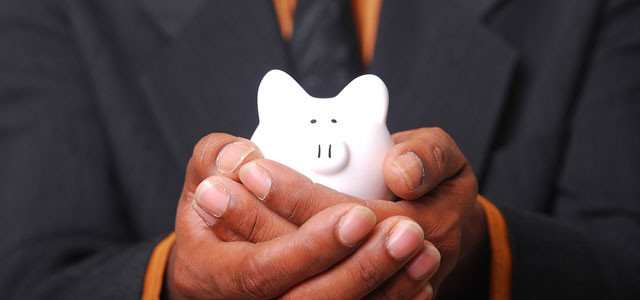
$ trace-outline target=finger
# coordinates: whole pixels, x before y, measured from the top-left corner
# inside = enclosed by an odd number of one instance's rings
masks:
[[[207,213],[200,208],[195,201],[195,194],[196,186],[202,181],[196,178],[193,161],[192,159],[187,166],[185,181],[178,205],[176,217],[176,232],[181,231],[184,237],[189,239],[198,238],[210,238],[215,240],[228,241],[241,241],[245,239],[234,232],[219,224],[215,224],[215,220],[207,217]],[[190,230],[184,231],[183,228],[189,228]]]
[[[273,161],[264,159],[258,159],[244,165],[238,173],[242,184],[255,195],[264,199],[263,203],[271,210],[295,224],[300,225],[318,212],[331,206],[341,203],[354,203],[367,206],[374,211],[378,220],[383,220],[390,217],[400,215],[419,221],[422,226],[428,234],[449,230],[459,225],[461,208],[464,203],[458,203],[463,201],[449,197],[440,197],[432,201],[400,201],[396,202],[381,200],[366,201],[341,193],[322,185],[313,183],[310,179],[292,169]],[[461,190],[465,192],[474,190],[471,188],[467,188],[466,185],[473,186],[475,182],[472,175],[468,181],[465,177],[455,179],[457,187],[464,186]],[[462,193],[459,191],[450,191],[448,187],[442,187],[443,193]],[[438,242],[446,237],[436,236],[434,242]]]
[[[259,244],[250,256],[243,259],[243,266],[248,266],[243,269],[243,277],[248,276],[253,279],[244,283],[252,293],[259,298],[271,298],[281,294],[299,282],[323,272],[355,251],[360,243],[374,227],[376,222],[374,214],[369,210],[362,206],[347,204],[332,207],[313,217],[298,230],[282,238]],[[273,281],[275,277],[279,281]]]
[[[430,286],[429,281],[440,265],[440,254],[436,248],[429,241],[424,241],[424,245],[421,251],[416,254],[404,267],[404,268],[384,283],[384,285],[377,289],[366,298],[369,299],[409,299],[420,292],[424,291],[426,285]]]
[[[308,178],[292,169],[273,161],[264,159],[257,159],[242,166],[239,171],[239,177],[242,184],[272,210],[295,224],[301,224],[320,211],[331,206],[342,203],[354,203],[366,205],[363,200],[341,193],[322,185],[314,183]]]
[[[195,199],[192,202],[192,207],[194,211],[201,218],[203,223],[206,224],[219,240],[226,242],[239,241],[247,241],[247,239],[228,228],[211,217],[210,213],[202,209],[197,203]]]
[[[383,164],[383,174],[388,185],[392,192],[403,199],[414,199],[422,197],[443,181],[454,176],[468,164],[466,159],[451,137],[440,128],[423,128],[413,131],[398,133],[395,137],[396,144],[388,151]]]
[[[196,186],[203,179],[213,175],[221,175],[232,179],[238,181],[237,172],[241,165],[246,162],[256,158],[261,158],[262,154],[257,146],[249,140],[222,133],[212,133],[202,138],[195,146],[190,163],[194,166],[193,170],[197,179]]]
[[[435,294],[432,286],[430,282],[427,281],[427,282],[424,287],[423,287],[409,300],[429,300],[433,299]]]
[[[207,213],[200,208],[195,201],[195,193],[196,187],[200,181],[199,179],[194,179],[195,175],[195,171],[191,171],[195,166],[190,162],[187,167],[185,182],[177,209],[175,230],[177,232],[181,231],[183,236],[188,239],[205,238],[209,238],[218,241],[245,241],[246,239],[225,227],[208,217]],[[181,230],[184,228],[189,228],[189,230]]]
[[[195,239],[187,240],[181,237],[183,232],[189,228],[183,228],[177,235],[177,241],[191,243],[192,252],[177,253],[176,256],[184,255],[178,260],[185,262],[178,265],[177,274],[191,274],[186,278],[178,278],[176,284],[184,295],[194,294],[203,288],[208,288],[210,293],[220,298],[230,299],[263,298],[273,298],[282,294],[298,283],[323,271],[342,260],[357,248],[361,241],[366,238],[375,225],[376,221],[374,214],[368,209],[362,206],[347,204],[332,207],[319,213],[297,230],[274,240],[256,244],[245,242],[222,242],[209,239]]]
[[[409,261],[423,246],[424,233],[418,224],[407,218],[396,216],[381,222],[375,227],[369,239],[354,253],[338,265],[323,273],[306,281],[290,290],[283,298],[290,299],[302,299],[304,295],[312,293],[322,295],[328,299],[360,299],[383,284],[387,279],[391,277]]]
[[[417,129],[410,129],[412,130],[408,130],[399,132],[392,134],[392,139],[395,145],[396,144],[406,141]]]
[[[225,176],[238,181],[237,170],[242,163],[262,156],[261,152],[251,141],[241,138],[221,133],[212,133],[202,138],[195,146],[191,157],[188,164],[182,193],[178,207],[178,215],[194,215],[198,211],[197,206],[193,206],[194,194],[196,188],[204,178],[216,174]],[[201,235],[210,235],[214,234],[223,241],[243,240],[244,239],[231,231],[220,226],[214,225],[210,228],[197,218],[185,218],[185,222],[194,224],[189,224],[189,228],[201,228]],[[183,223],[177,222],[177,226]]]
[[[241,184],[225,177],[219,176],[211,176],[200,183],[195,194],[195,210],[206,223],[217,231],[223,231],[218,237],[227,229],[254,243],[266,241],[295,231],[298,227],[265,206]]]
[[[418,212],[428,212],[430,207],[435,207],[440,203],[433,201],[429,202],[407,201],[396,202],[381,200],[367,201],[341,193],[320,184],[313,183],[310,179],[294,170],[274,161],[263,159],[258,159],[244,165],[239,171],[239,177],[242,184],[257,197],[262,198],[264,203],[269,209],[293,223],[299,225],[305,222],[312,216],[328,207],[342,203],[353,203],[367,206],[373,210],[379,221],[392,216],[403,215],[416,220],[425,218],[418,215]]]

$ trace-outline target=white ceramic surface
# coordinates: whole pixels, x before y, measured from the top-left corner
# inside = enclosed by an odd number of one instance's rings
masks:
[[[381,79],[374,75],[364,75],[355,79],[349,84],[334,98],[316,98],[309,96],[292,77],[280,70],[272,70],[265,75],[259,87],[258,100],[259,124],[251,139],[260,149],[266,158],[277,161],[290,167],[305,175],[315,182],[325,185],[339,191],[364,199],[393,199],[392,195],[385,183],[382,172],[382,166],[385,155],[393,143],[386,125],[388,106],[388,91]]]

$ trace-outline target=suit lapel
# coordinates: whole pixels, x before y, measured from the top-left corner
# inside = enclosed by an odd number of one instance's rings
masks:
[[[150,106],[162,127],[178,162],[184,165],[198,139],[210,132],[223,132],[248,137],[257,124],[256,95],[260,79],[269,70],[274,68],[287,69],[284,52],[284,44],[281,39],[274,10],[270,1],[245,1],[156,0],[143,2],[144,8],[168,38],[167,43],[137,75]]]
[[[388,86],[390,93],[389,126],[392,132],[427,126],[438,126],[450,133],[469,160],[476,173],[481,177],[485,163],[504,105],[517,56],[515,51],[482,23],[482,18],[495,4],[495,0],[472,1],[458,0],[454,2],[431,0],[384,1],[381,16],[376,48],[370,71],[381,76]]]

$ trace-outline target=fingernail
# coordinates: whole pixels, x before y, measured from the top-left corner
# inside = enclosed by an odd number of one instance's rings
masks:
[[[417,254],[407,266],[407,271],[412,278],[416,280],[420,280],[424,279],[427,275],[432,275],[439,265],[440,261],[440,254],[438,250],[432,245],[427,245],[424,249]]]
[[[244,165],[239,171],[239,177],[242,183],[257,197],[261,200],[265,199],[270,191],[272,182],[266,171],[254,163],[251,162]]]
[[[212,226],[217,222],[216,218],[203,210],[199,207],[194,199],[192,202],[192,206],[195,211],[208,226]]]
[[[353,208],[342,217],[339,223],[338,232],[339,237],[342,243],[347,246],[351,246],[355,245],[359,242],[369,233],[376,223],[376,218],[374,213],[368,208],[358,205]]]
[[[206,179],[197,187],[195,194],[195,200],[197,205],[205,212],[215,217],[221,217],[225,212],[229,203],[230,198],[228,190],[222,185],[218,183],[212,183]]]
[[[237,168],[245,159],[249,155],[255,151],[255,149],[241,142],[235,142],[225,146],[220,152],[216,160],[216,165],[219,171],[223,173],[230,173],[234,172]]]
[[[424,167],[422,162],[418,156],[414,153],[410,151],[395,158],[393,162],[403,176],[410,190],[412,190],[419,186],[422,182],[424,177]]]
[[[426,283],[428,284],[420,290],[419,290],[417,294],[412,297],[411,300],[431,300],[433,297],[433,289],[431,284],[430,283]]]
[[[390,254],[397,260],[402,260],[410,254],[423,243],[424,235],[422,228],[417,223],[406,220],[402,220],[393,228],[387,243],[387,247]]]

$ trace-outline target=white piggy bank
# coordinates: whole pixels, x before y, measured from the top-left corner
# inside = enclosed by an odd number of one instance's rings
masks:
[[[388,104],[388,91],[381,79],[373,75],[364,75],[355,79],[349,84],[334,98],[315,98],[308,95],[300,85],[284,71],[272,70],[264,76],[258,90],[258,101],[259,124],[251,139],[259,147],[266,158],[282,163],[305,175],[315,182],[325,185],[338,191],[364,199],[393,199],[393,195],[388,188],[384,180],[382,169],[384,157],[393,144],[386,123]]]

